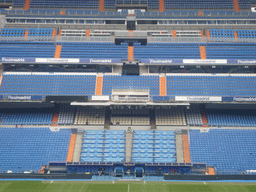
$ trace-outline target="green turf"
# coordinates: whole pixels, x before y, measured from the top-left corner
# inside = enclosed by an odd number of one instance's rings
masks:
[[[208,182],[145,182],[106,182],[94,181],[90,182],[86,181],[53,181],[51,184],[51,181],[0,181],[0,192],[187,192],[233,192],[256,192],[256,183],[224,183],[220,182],[216,183]]]

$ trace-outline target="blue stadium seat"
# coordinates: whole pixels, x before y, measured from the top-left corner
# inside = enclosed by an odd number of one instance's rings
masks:
[[[2,28],[0,32],[0,37],[24,37],[25,33],[25,28]]]
[[[166,75],[167,85],[167,95],[170,96],[256,96],[256,91],[255,89],[256,85],[255,80],[256,76],[238,75],[232,75],[228,76],[224,75],[197,75],[193,76],[185,75]]]
[[[200,55],[199,44],[195,44],[191,43],[192,44],[180,43],[148,43],[148,45],[147,46],[141,45],[136,44],[134,47],[134,58],[137,59],[200,59]]]
[[[165,5],[165,9],[233,9],[233,1],[231,0],[203,0],[205,1],[199,0],[182,0],[178,1],[174,0],[166,0],[164,1]]]
[[[159,76],[127,76],[109,75],[105,75],[103,78],[103,85],[102,94],[105,95],[112,95],[112,89],[149,89],[150,91],[150,96],[157,95],[159,95]]]
[[[0,94],[7,95],[17,94],[24,95],[86,95],[90,96],[95,94],[96,75],[80,74],[82,75],[69,74],[65,73],[56,75],[52,73],[50,73],[47,75],[43,73],[41,74],[32,74],[34,73],[24,75],[22,74],[12,74],[4,73],[2,83],[0,90]]]
[[[33,112],[32,113],[30,109],[26,110],[25,109],[23,110],[18,112],[14,111],[6,112],[2,112],[0,113],[1,123],[3,125],[50,125],[52,122],[53,113],[51,109],[38,111],[33,110]]]
[[[62,43],[61,58],[91,58],[112,59],[127,59],[128,55],[128,46],[126,45],[116,45],[113,43]]]
[[[211,126],[227,126],[242,127],[255,127],[256,125],[256,116],[255,116],[252,111],[252,114],[248,114],[248,112],[241,111],[242,112],[238,113],[240,111],[231,110],[209,110],[207,113],[208,124]]]
[[[208,166],[214,166],[217,173],[222,174],[233,174],[237,171],[241,171],[252,170],[256,169],[255,155],[256,151],[255,147],[256,143],[255,136],[256,138],[256,130],[252,129],[251,130],[245,129],[211,129],[207,132],[201,132],[198,130],[189,130],[191,162],[198,162],[207,163]]]
[[[81,8],[94,9],[98,9],[99,7],[99,1],[97,0],[61,0],[33,0],[32,2],[31,0],[30,7],[33,8]]]
[[[255,59],[256,57],[255,44],[253,43],[208,43],[206,46],[206,51],[207,59]]]
[[[125,160],[125,131],[89,131],[89,130],[84,132],[83,141],[82,145],[80,161],[83,162],[124,162]]]
[[[177,162],[176,155],[175,131],[134,131],[133,138],[132,158],[132,162],[160,162],[164,163],[169,162]]]
[[[0,58],[5,57],[9,57],[32,58],[54,58],[55,51],[56,45],[55,46],[53,42],[26,42],[20,41],[21,42],[10,41],[2,42],[4,41],[0,42]]]
[[[0,143],[1,147],[0,164],[0,171],[6,172],[6,171],[10,170],[14,172],[28,171],[32,170],[36,172],[39,169],[41,169],[42,165],[47,165],[51,161],[66,161],[68,150],[71,133],[70,130],[56,132],[52,132],[49,128],[0,128]]]

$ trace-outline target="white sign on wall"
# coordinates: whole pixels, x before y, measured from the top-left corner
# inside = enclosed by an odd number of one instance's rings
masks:
[[[208,96],[175,96],[175,101],[222,101],[222,97]]]

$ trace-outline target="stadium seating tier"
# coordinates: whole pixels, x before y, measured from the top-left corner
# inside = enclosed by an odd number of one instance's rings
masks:
[[[47,165],[51,161],[66,161],[66,160],[71,132],[67,131],[52,132],[49,128],[0,128],[0,143],[1,147],[0,149],[1,153],[0,158],[0,171],[6,171],[10,170],[14,172],[33,171],[37,172],[38,169],[41,169],[42,165]]]
[[[256,131],[253,129],[249,130],[245,129],[211,129],[207,132],[201,132],[198,130],[189,130],[191,161],[194,162],[200,162],[207,163],[208,166],[214,166],[217,173],[222,174],[234,174],[238,172],[249,170],[255,170],[256,168],[255,156],[256,152],[255,147],[256,141],[255,139],[256,135]]]

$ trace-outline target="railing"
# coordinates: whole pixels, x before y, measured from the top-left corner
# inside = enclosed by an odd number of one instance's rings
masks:
[[[147,39],[149,43],[205,43],[207,42],[207,38],[205,37],[148,37]]]
[[[26,171],[27,172],[38,173],[38,169],[27,169],[17,168],[15,169],[2,169],[1,168],[0,173],[7,173],[8,171],[12,171],[8,173],[24,173]]]
[[[138,38],[145,37],[146,39],[147,35],[147,31],[135,31],[131,32],[127,31],[115,31],[115,37],[122,38],[120,37],[127,38],[131,37]]]
[[[135,15],[139,17],[146,17],[150,16],[159,17],[157,16],[164,17],[168,17],[172,16],[177,17],[183,16],[196,17],[247,17],[251,17],[256,16],[256,13],[250,12],[245,12],[213,11],[203,11],[204,15],[202,16],[198,16],[198,12],[196,11],[173,10],[168,10],[162,13],[158,12],[145,12],[135,11],[134,14]],[[68,16],[100,16],[104,17],[109,16],[126,16],[128,15],[128,11],[124,11],[118,12],[112,11],[100,12],[97,10],[77,10],[67,9],[65,15]],[[2,8],[1,10],[0,8],[0,14],[15,15],[52,15],[59,16],[60,14],[60,10],[58,9],[29,9],[28,11],[20,10],[6,10]],[[118,4],[121,5],[123,4]]]
[[[54,41],[55,39],[55,37],[49,36],[39,37],[41,36],[36,37],[38,36],[34,36],[24,37],[25,36],[19,37],[5,37],[1,36],[0,39],[0,41],[44,41],[42,42],[46,41],[46,42],[50,41]]]
[[[114,36],[58,36],[54,37],[50,36],[30,36],[26,37],[22,36],[16,37],[0,36],[0,41],[25,41],[32,42],[30,41],[51,42],[105,42],[114,42],[115,38],[147,38],[148,43],[256,43],[256,38],[236,38],[214,37],[209,37],[211,38],[205,37],[157,37],[147,36],[147,32],[141,31],[134,32],[122,31],[116,31]]]
[[[245,174],[245,171],[216,171],[216,174],[227,175],[232,175],[236,174],[237,175]]]
[[[0,3],[12,3],[13,0],[1,0]]]
[[[130,6],[131,5],[148,5],[148,0],[132,0],[128,1],[128,4],[126,0],[117,0],[116,3],[118,5],[122,5],[122,6],[126,5]]]
[[[147,39],[149,43],[208,43],[212,42],[217,43],[254,43],[256,42],[256,38],[235,38],[217,37],[209,37],[211,38],[205,37],[148,37]]]
[[[114,37],[112,36],[113,37],[106,36],[108,37],[99,36],[95,37],[97,36],[92,37],[84,36],[57,36],[56,38],[56,42],[114,42]]]
[[[21,10],[10,10],[0,9],[0,14],[13,15],[23,15],[21,16],[28,15],[59,15],[59,10],[49,10],[31,9],[27,11]]]

